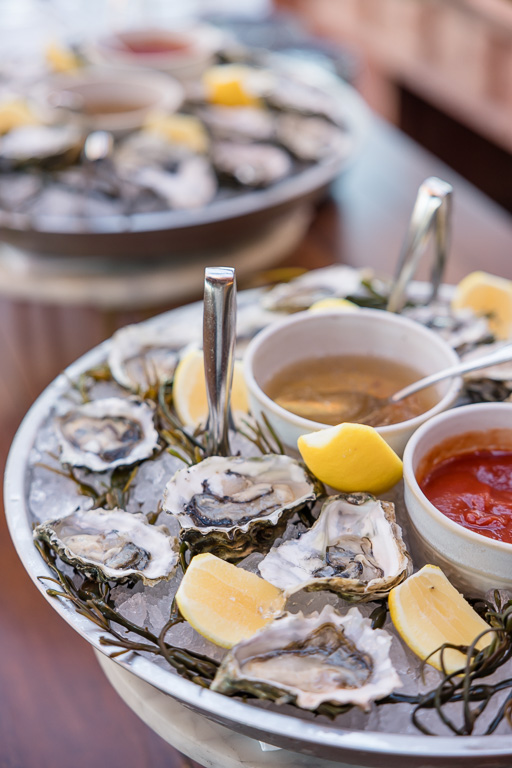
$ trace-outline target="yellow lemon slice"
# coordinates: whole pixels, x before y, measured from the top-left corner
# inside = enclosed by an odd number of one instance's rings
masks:
[[[194,152],[203,153],[208,150],[209,142],[207,133],[205,127],[197,117],[191,115],[181,114],[167,115],[159,113],[154,113],[147,118],[145,124],[145,128],[165,140],[173,144],[179,144],[189,149]]]
[[[307,467],[322,482],[342,492],[351,492],[364,491],[379,494],[393,487],[402,478],[402,461],[374,428],[360,424],[344,423],[315,433],[303,435],[298,438],[298,448]]]
[[[251,91],[250,82],[254,77],[254,70],[246,66],[235,64],[229,64],[212,67],[203,74],[203,82],[206,92],[207,99],[212,103],[224,106],[234,107],[239,106],[260,106],[260,99]]]
[[[203,354],[201,350],[193,348],[183,357],[176,368],[173,385],[173,400],[176,411],[183,424],[197,426],[205,423],[208,411]],[[231,410],[247,413],[249,409],[246,388],[243,373],[243,367],[241,361],[235,360],[231,396]]]
[[[326,312],[334,310],[342,312],[345,312],[359,309],[359,307],[354,303],[346,299],[334,297],[330,298],[321,299],[315,302],[309,307],[309,311],[316,312]]]
[[[452,301],[452,308],[457,309],[470,308],[478,315],[489,315],[490,330],[500,339],[509,338],[512,334],[512,281],[481,271],[476,271],[469,274],[457,285]]]
[[[255,574],[246,571],[208,553],[195,556],[192,560],[176,593],[176,600],[180,612],[195,630],[208,640],[224,648],[230,648],[242,640],[252,636],[282,611],[285,601],[281,591]]]
[[[36,124],[38,121],[35,115],[27,104],[21,100],[13,99],[0,103],[0,135],[22,126]]]
[[[389,604],[390,614],[394,625],[401,637],[411,650],[424,660],[444,643],[469,646],[484,631],[489,629],[489,625],[478,615],[460,593],[453,586],[439,567],[432,565],[427,565],[398,586],[392,589],[389,595]],[[444,662],[447,673],[451,673],[463,668],[466,661],[466,655],[448,648],[444,653]],[[481,650],[491,642],[492,633],[488,633],[478,641],[477,648]],[[440,657],[438,653],[428,658],[428,663],[441,670]]]
[[[49,44],[46,49],[45,54],[46,61],[51,69],[55,72],[62,73],[72,72],[80,67],[80,62],[78,58],[71,49],[54,42]]]

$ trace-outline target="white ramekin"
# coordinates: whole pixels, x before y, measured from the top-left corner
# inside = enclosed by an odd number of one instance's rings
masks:
[[[339,355],[360,355],[375,356],[412,367],[422,376],[433,373],[457,363],[459,358],[452,348],[437,334],[407,318],[379,310],[359,309],[352,312],[298,313],[261,331],[249,344],[244,359],[244,374],[248,390],[251,411],[257,419],[263,412],[284,444],[293,449],[297,448],[297,440],[300,435],[324,429],[327,425],[300,417],[279,406],[265,394],[262,388],[281,370],[287,366],[302,361],[309,365],[315,365],[315,358]],[[439,383],[436,388],[438,401],[432,408],[416,417],[397,424],[381,427],[377,430],[391,447],[401,456],[408,439],[418,427],[432,416],[450,407],[454,402],[460,390],[461,380],[457,379]]]
[[[477,439],[474,447],[493,448],[487,440],[490,430],[511,431],[503,448],[512,450],[512,403],[486,403],[460,407],[438,415],[418,429],[407,445],[404,455],[404,490],[405,502],[411,525],[407,528],[412,537],[413,554],[423,562],[430,562],[441,567],[450,580],[466,594],[483,595],[486,591],[496,588],[512,589],[512,544],[495,540],[465,528],[447,517],[428,500],[419,487],[416,475],[423,459],[437,446],[450,438],[473,432],[483,433],[481,443]]]

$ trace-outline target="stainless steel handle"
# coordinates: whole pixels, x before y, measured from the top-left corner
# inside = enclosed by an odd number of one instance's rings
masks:
[[[397,402],[425,388],[445,379],[461,375],[468,372],[497,364],[508,362],[512,361],[512,344],[508,344],[494,352],[476,359],[466,361],[431,375],[411,384],[399,391],[389,398],[390,402]]]
[[[435,257],[430,279],[432,290],[429,301],[436,298],[446,263],[450,240],[451,226],[451,205],[453,189],[451,185],[435,177],[430,177],[423,182],[419,189],[399,262],[396,278],[388,301],[387,310],[398,313],[404,307],[407,298],[406,291],[417,270],[426,248],[432,229],[435,233]]]
[[[203,328],[203,342],[205,377],[209,412],[207,424],[207,447],[209,455],[230,456],[228,429],[231,422],[230,399],[233,371],[236,327],[236,288],[235,269],[228,267],[205,268]]]

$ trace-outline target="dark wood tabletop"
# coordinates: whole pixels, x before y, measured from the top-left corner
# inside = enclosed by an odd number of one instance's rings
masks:
[[[12,546],[2,515],[0,545],[2,584],[0,591],[0,768],[88,768],[95,765],[117,768],[140,766],[175,768],[191,764],[143,724],[120,699],[103,676],[89,646],[46,604],[25,573]],[[455,189],[452,249],[445,279],[452,283],[476,268],[512,278],[512,218],[455,173],[389,125],[377,122],[364,150],[348,172],[334,186],[332,196],[319,207],[305,240],[287,258],[285,264],[316,267],[338,262],[359,266],[368,265],[385,274],[393,273],[418,186],[427,177],[434,174],[452,183]],[[0,284],[0,462],[5,463],[9,446],[24,413],[43,388],[69,363],[124,324],[147,317],[146,311],[105,312],[86,307],[55,305],[2,298]],[[202,267],[197,265],[198,295],[202,284]]]

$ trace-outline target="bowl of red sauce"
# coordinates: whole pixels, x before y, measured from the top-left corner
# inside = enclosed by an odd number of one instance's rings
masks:
[[[412,546],[419,558],[441,566],[454,583],[469,594],[482,595],[489,589],[497,588],[512,589],[512,403],[486,403],[461,407],[437,415],[418,429],[409,441],[404,452],[404,495],[413,539]]]
[[[97,39],[90,44],[89,54],[94,61],[125,67],[130,66],[147,67],[168,73],[181,80],[186,80],[199,77],[204,70],[213,63],[215,55],[225,41],[225,34],[219,28],[201,23],[191,22],[176,24],[171,28],[161,27],[138,28],[116,31]]]

